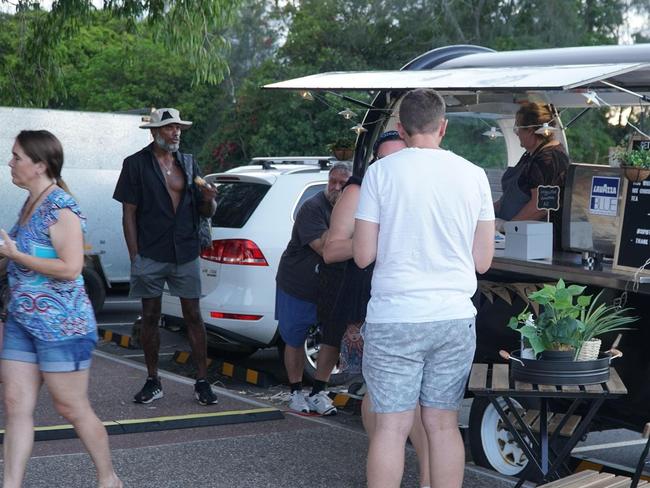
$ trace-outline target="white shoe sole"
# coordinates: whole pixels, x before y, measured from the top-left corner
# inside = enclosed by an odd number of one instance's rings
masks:
[[[134,403],[147,404],[151,403],[155,400],[157,400],[163,398],[164,394],[163,391],[159,391],[161,392],[155,394],[151,399],[144,401],[138,401],[134,399]]]

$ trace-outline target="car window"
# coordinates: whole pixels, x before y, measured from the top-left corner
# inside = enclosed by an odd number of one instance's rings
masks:
[[[239,228],[244,226],[270,188],[270,185],[258,183],[242,182],[217,183],[217,209],[212,219],[212,227]]]
[[[299,210],[306,200],[307,200],[326,188],[326,184],[324,183],[322,184],[318,184],[312,185],[306,188],[305,188],[298,201],[294,209],[292,219],[295,221],[296,216]]]

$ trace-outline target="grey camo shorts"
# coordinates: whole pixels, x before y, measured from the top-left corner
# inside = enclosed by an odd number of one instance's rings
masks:
[[[197,299],[201,297],[200,263],[198,257],[188,263],[180,264],[159,262],[137,254],[131,265],[131,273],[129,297],[134,298],[156,298],[162,295],[165,283],[167,283],[170,294],[181,298],[192,299]]]
[[[379,413],[401,412],[414,409],[419,401],[422,406],[446,410],[458,410],[462,401],[476,346],[475,317],[470,318],[420,323],[365,323],[362,329],[364,348],[362,370],[372,401],[372,411]]]

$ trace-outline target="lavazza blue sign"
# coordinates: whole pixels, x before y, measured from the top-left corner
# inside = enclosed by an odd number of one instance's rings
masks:
[[[590,213],[600,215],[616,217],[618,208],[618,199],[620,183],[620,177],[593,176],[592,181],[590,203]]]

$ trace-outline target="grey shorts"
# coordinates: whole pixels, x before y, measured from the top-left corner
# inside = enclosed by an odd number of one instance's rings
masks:
[[[458,410],[464,395],[465,387],[472,363],[476,344],[475,322],[473,318],[421,323],[393,323],[387,324],[365,323],[362,329],[364,344],[362,372],[372,399],[372,411],[380,413],[389,413],[413,410],[419,402],[422,406],[446,410]]]
[[[164,285],[167,283],[170,294],[181,298],[196,299],[201,297],[200,267],[199,258],[189,262],[181,264],[159,262],[149,258],[136,255],[131,265],[130,289],[129,296],[133,298],[153,298],[162,296]]]

